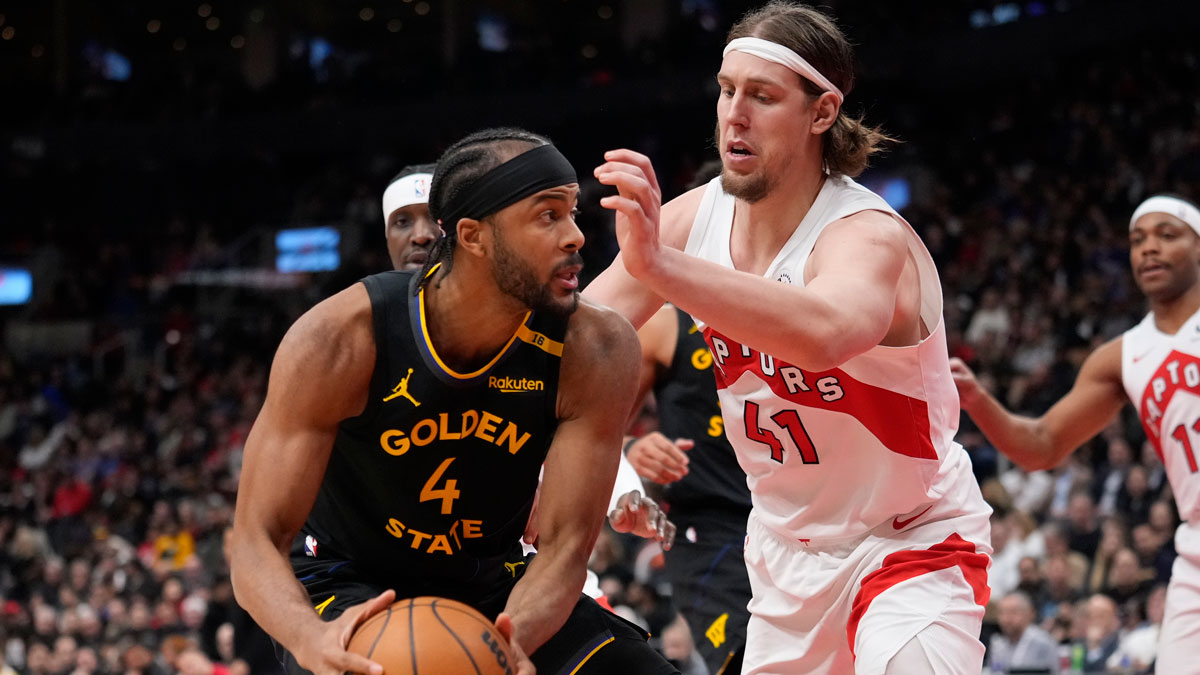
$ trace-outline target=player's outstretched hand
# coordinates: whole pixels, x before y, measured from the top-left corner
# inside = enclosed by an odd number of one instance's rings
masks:
[[[532,663],[519,645],[512,639],[513,627],[512,621],[510,615],[503,612],[496,618],[495,625],[497,629],[508,643],[516,659],[514,675],[536,675],[536,670]]]
[[[610,526],[617,532],[632,533],[640,537],[654,539],[660,542],[664,550],[670,550],[673,545],[677,527],[671,522],[654,501],[635,490],[627,493],[619,497],[616,505],[609,515]]]
[[[341,675],[345,673],[361,673],[369,675],[383,675],[383,666],[360,655],[349,652],[346,648],[354,631],[368,619],[391,605],[395,600],[395,591],[387,590],[372,599],[348,608],[341,616],[323,625],[322,630],[316,637],[297,647],[293,652],[300,666],[316,675]]]
[[[973,405],[983,392],[982,387],[970,367],[958,357],[952,357],[949,362],[952,376],[959,394],[961,408],[968,409]]]
[[[659,484],[665,485],[681,479],[688,473],[689,460],[686,452],[694,447],[694,440],[679,438],[673,442],[661,433],[656,431],[645,435],[633,442],[626,451],[626,456],[630,463],[641,477]]]
[[[605,163],[595,169],[593,173],[600,183],[616,187],[619,194],[605,197],[600,200],[601,206],[616,211],[616,233],[624,265],[631,275],[639,278],[656,263],[659,247],[659,224],[662,196],[651,161],[645,155],[626,149],[605,152]]]

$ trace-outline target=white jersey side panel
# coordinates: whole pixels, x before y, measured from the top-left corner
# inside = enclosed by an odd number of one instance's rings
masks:
[[[1200,459],[1200,312],[1188,319],[1175,335],[1169,335],[1157,330],[1152,313],[1122,336],[1122,378],[1127,395],[1136,408],[1145,431],[1163,463],[1174,494],[1181,519],[1188,522],[1200,522],[1200,476],[1197,469]]]
[[[740,344],[698,321],[712,350],[726,432],[748,477],[755,513],[766,526],[784,536],[817,540],[853,538],[935,502],[954,480],[972,480],[970,462],[962,448],[953,442],[959,419],[958,396],[950,374],[942,315],[941,287],[932,259],[911,227],[909,248],[917,264],[921,284],[922,320],[932,333],[919,344],[906,347],[875,347],[834,369],[821,372],[804,371],[755,349],[754,344]],[[784,283],[803,285],[805,265],[818,237],[828,224],[862,210],[879,210],[905,222],[883,199],[844,176],[829,176],[813,205],[763,276]],[[685,249],[686,253],[733,268],[729,247],[735,199],[723,191],[718,177],[707,186]]]

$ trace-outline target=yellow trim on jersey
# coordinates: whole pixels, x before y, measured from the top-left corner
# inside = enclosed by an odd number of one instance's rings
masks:
[[[322,615],[324,610],[326,609],[331,602],[335,599],[336,595],[332,595],[332,596],[318,605],[313,608],[317,611],[318,615]]]
[[[615,640],[615,637],[611,637],[596,647],[584,657],[570,673],[569,675],[576,675],[586,662],[601,649]]]
[[[714,675],[726,675],[726,671],[730,664],[736,654],[736,651],[730,651],[721,666]]]
[[[518,338],[527,343],[537,347],[550,354],[561,358],[563,350],[563,343],[553,340],[538,332],[532,330],[523,323],[518,327],[516,334]]]
[[[521,325],[495,357],[482,367],[473,372],[464,374],[455,371],[442,361],[434,346],[427,326],[424,296],[425,289],[421,288],[418,298],[419,314],[419,320],[423,339],[428,350],[433,359],[444,372],[452,377],[463,380],[475,378],[483,374],[492,368],[508,350],[521,333],[521,328],[525,328],[524,324],[529,318],[532,312],[528,310],[522,320]]]

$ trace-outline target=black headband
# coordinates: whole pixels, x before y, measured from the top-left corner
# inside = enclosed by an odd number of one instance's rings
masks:
[[[578,182],[575,171],[569,162],[553,145],[546,144],[525,152],[494,168],[463,187],[455,203],[447,205],[446,212],[439,218],[444,228],[454,229],[461,218],[482,219],[537,192],[550,188]]]

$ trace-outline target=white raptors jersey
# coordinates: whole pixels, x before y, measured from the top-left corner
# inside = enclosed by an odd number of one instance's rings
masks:
[[[729,338],[698,321],[713,352],[717,385],[728,437],[746,474],[757,518],[783,536],[815,540],[856,538],[889,521],[898,530],[913,521],[899,518],[934,503],[954,480],[973,480],[966,452],[953,441],[959,418],[958,395],[950,373],[943,323],[940,282],[932,258],[910,227],[910,250],[917,264],[922,298],[921,318],[932,333],[917,345],[902,347],[877,346],[833,369],[820,372],[805,371]],[[805,265],[822,230],[834,221],[860,211],[877,209],[905,222],[883,199],[844,176],[829,176],[811,208],[763,275],[778,282],[803,286]],[[707,186],[685,249],[687,253],[732,268],[729,246],[735,199],[723,191],[719,177]]]
[[[1174,494],[1181,520],[1200,523],[1200,477],[1197,472],[1200,449],[1200,311],[1188,319],[1174,336],[1158,331],[1152,313],[1124,334],[1122,340],[1122,379],[1128,397],[1137,408],[1144,429],[1163,463]]]

